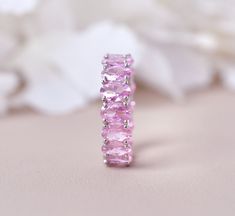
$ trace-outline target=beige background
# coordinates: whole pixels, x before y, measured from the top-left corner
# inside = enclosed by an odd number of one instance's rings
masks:
[[[131,167],[124,169],[106,168],[103,164],[100,150],[101,142],[100,133],[101,121],[99,115],[99,104],[94,104],[87,109],[79,113],[62,117],[44,117],[33,114],[24,113],[11,116],[0,120],[0,216],[52,216],[129,215],[187,215],[214,216],[218,215],[235,216],[235,131],[235,101],[234,94],[215,88],[207,92],[199,93],[190,97],[186,104],[175,104],[155,96],[150,93],[139,93],[137,97],[135,141],[135,163]]]

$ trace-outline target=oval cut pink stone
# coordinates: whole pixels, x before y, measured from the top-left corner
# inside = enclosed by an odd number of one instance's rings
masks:
[[[107,102],[106,106],[107,105],[106,109],[104,106],[100,109],[103,111],[108,111],[110,109],[118,110],[122,110],[126,109],[125,105],[123,104],[124,103],[119,101],[119,102],[108,101],[110,102]]]
[[[128,121],[128,128],[132,128],[133,127],[132,112],[132,108],[130,107],[129,109],[122,107],[118,108],[102,108],[101,110],[101,114],[102,118],[109,122],[109,125],[122,126],[124,126],[124,121]]]
[[[108,85],[104,85],[100,90],[100,94],[101,92],[102,97],[106,97],[108,100],[112,100],[123,101],[123,99],[125,96],[129,96],[133,90],[132,89],[129,85],[124,85],[110,84],[106,84]]]
[[[101,89],[101,94],[103,91],[104,93],[107,92],[111,91],[116,93],[114,94],[121,94],[127,92],[125,93],[130,93],[132,90],[130,86],[128,85],[119,85],[115,83],[110,83],[106,85],[104,85]]]
[[[133,158],[132,154],[128,153],[121,156],[113,155],[105,155],[105,163],[109,166],[116,166],[120,167],[127,166],[131,163]]]
[[[116,111],[112,109],[108,109],[110,110],[101,110],[101,114],[102,118],[108,121],[113,121],[115,119],[116,115]]]
[[[128,110],[122,111],[124,110],[118,110],[116,114],[118,117],[125,120],[132,119],[132,113]]]
[[[134,61],[132,57],[130,56],[132,55],[125,55],[127,56],[123,55],[115,54],[116,55],[111,54],[113,55],[108,55],[107,57],[103,59],[102,63],[103,65],[114,66],[125,66],[125,64],[132,65]]]
[[[118,95],[114,90],[110,89],[105,89],[103,86],[100,90],[101,96],[106,98],[108,100],[115,99]]]
[[[114,66],[113,66],[106,69],[101,73],[105,74],[114,75],[121,77],[123,77],[125,75],[129,75],[134,71],[130,68],[124,68],[118,65]]]
[[[127,146],[127,147],[120,144],[121,145],[114,145],[111,143],[108,145],[104,145],[102,146],[102,150],[105,155],[121,156],[122,156],[126,154],[132,153],[132,149],[131,146]]]
[[[109,128],[105,128],[104,130],[103,128],[102,136],[109,141],[117,141],[122,142],[126,139],[132,137],[131,131],[130,130],[122,129]]]
[[[111,129],[120,130],[118,129],[128,131],[128,129],[130,133],[133,128],[134,127],[133,120],[131,119],[128,120],[128,123],[125,122],[125,120],[118,118],[117,118],[113,117],[115,118],[104,119],[108,121],[107,122],[106,128]]]

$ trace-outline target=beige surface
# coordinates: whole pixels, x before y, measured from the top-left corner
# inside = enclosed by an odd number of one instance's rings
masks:
[[[143,93],[139,95],[136,110],[135,150],[137,159],[131,168],[119,169],[106,168],[101,162],[100,143],[100,130],[99,105],[95,104],[85,111],[80,113],[62,117],[43,117],[31,114],[23,114],[0,120],[0,216],[51,216],[130,215],[177,215],[184,216],[197,215],[203,216],[216,215],[235,216],[235,210],[235,111],[235,95],[218,89],[214,89],[206,93],[202,93],[192,96],[187,104],[179,105],[154,99],[153,95]]]

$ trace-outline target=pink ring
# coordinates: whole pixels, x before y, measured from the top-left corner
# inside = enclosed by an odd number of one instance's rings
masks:
[[[132,67],[133,60],[130,54],[126,55],[114,54],[109,54],[104,57],[102,62],[104,69],[102,72],[102,86],[100,91],[103,103],[101,110],[101,117],[102,117],[104,126],[102,130],[102,136],[104,139],[104,143],[102,147],[102,151],[104,155],[104,163],[110,166],[127,166],[131,163],[133,158],[132,139],[132,132],[134,127],[133,122],[133,110],[135,103],[133,100],[133,96],[135,89],[135,84],[133,78],[134,71]]]

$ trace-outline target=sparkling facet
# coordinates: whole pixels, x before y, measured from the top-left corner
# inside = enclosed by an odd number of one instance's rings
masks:
[[[110,141],[116,141],[123,142],[126,138],[130,138],[132,135],[130,130],[121,129],[111,128],[112,129],[108,128],[104,128],[102,134],[102,136],[106,139]]]
[[[124,55],[115,54],[111,54],[106,57],[108,58],[104,58],[102,62],[103,65],[114,66],[125,66],[126,64],[130,66],[130,65],[134,64],[132,63],[134,62],[132,57],[131,56],[131,55],[124,56]]]
[[[131,146],[125,146],[122,144],[118,145],[112,144],[108,144],[110,145],[104,145],[102,146],[102,150],[105,156],[106,155],[119,156],[119,157],[124,155],[127,154],[132,153],[132,149]]]
[[[106,155],[105,157],[106,162],[107,160],[106,164],[109,166],[128,166],[132,161],[132,154],[127,153],[127,154],[121,156],[111,155]]]

